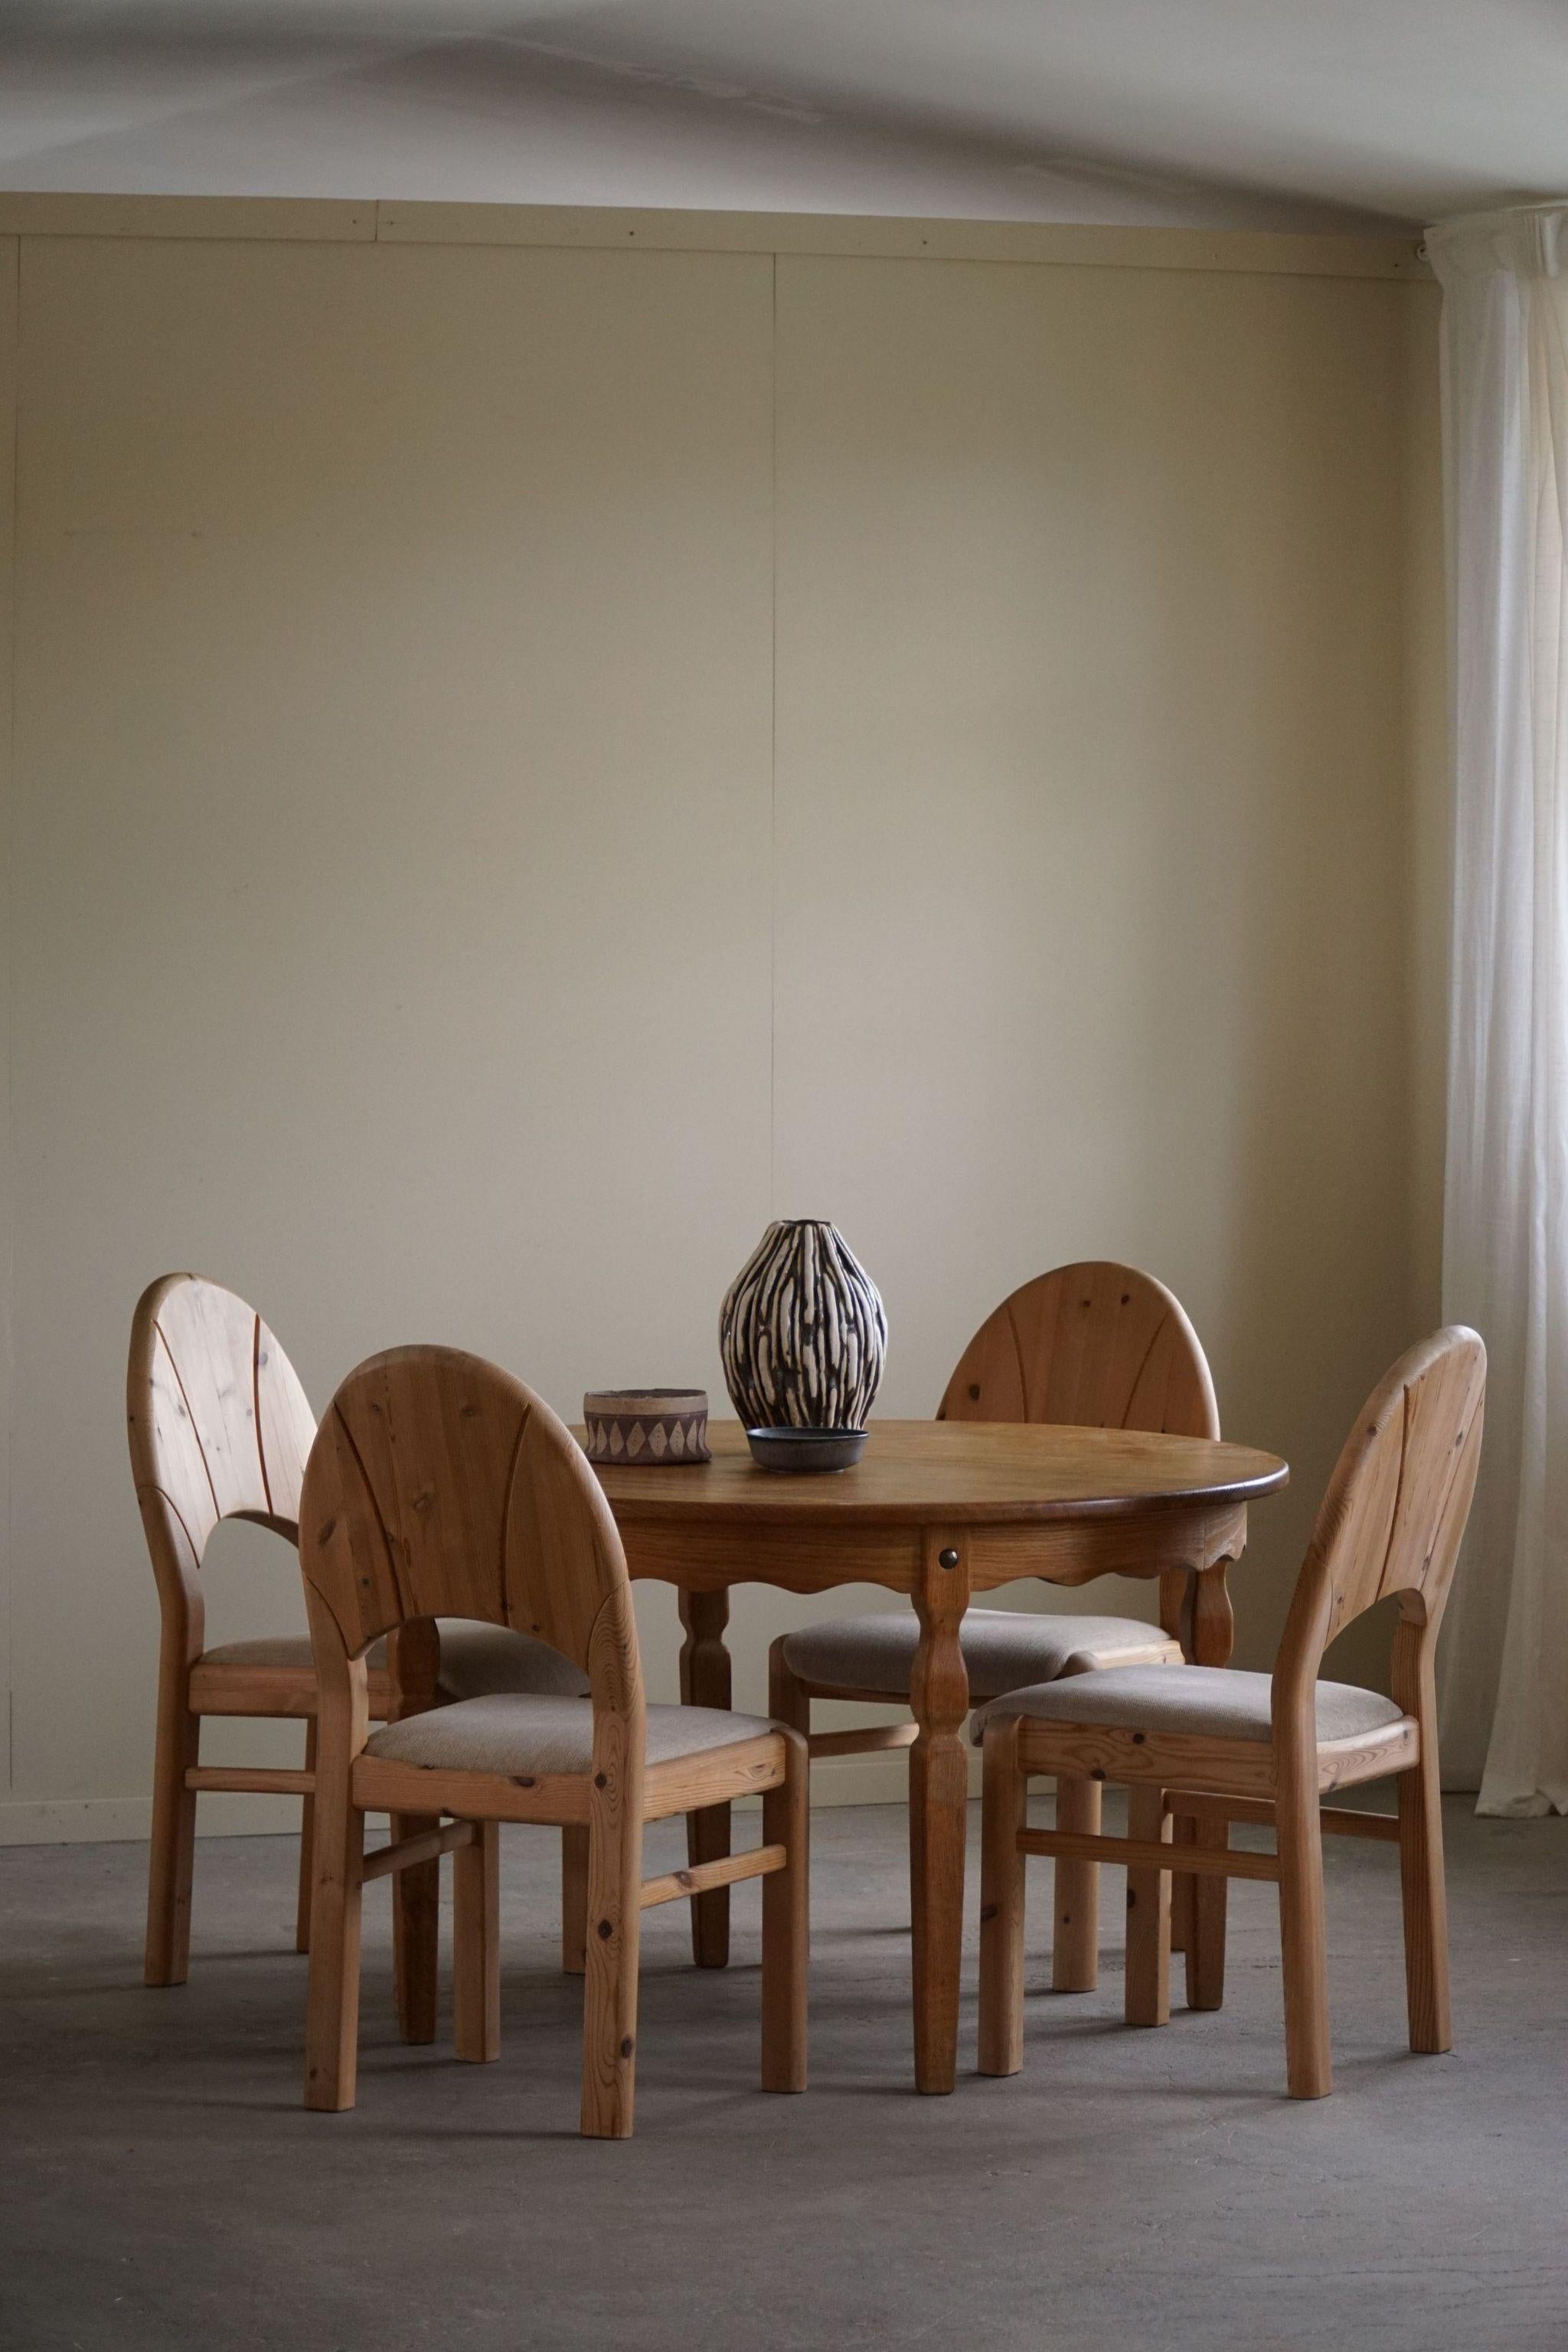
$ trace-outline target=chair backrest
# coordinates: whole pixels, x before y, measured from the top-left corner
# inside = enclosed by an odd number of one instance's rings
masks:
[[[999,1306],[972,1339],[951,1379],[936,1417],[958,1421],[1047,1423],[1217,1438],[1220,1433],[1213,1381],[1198,1338],[1179,1301],[1160,1281],[1133,1268],[1110,1262],[1089,1262],[1058,1267],[1024,1285]]]
[[[157,1279],[146,1289],[135,1311],[128,1365],[127,1406],[132,1465],[160,1586],[171,1570],[183,1585],[199,1566],[214,1528],[225,1517],[253,1519],[295,1540],[304,1466],[315,1432],[314,1415],[293,1368],[259,1315],[236,1295],[195,1275],[176,1273]]]
[[[328,1408],[307,1466],[301,1507],[300,1549],[303,1570],[353,1659],[374,1639],[415,1620],[447,1615],[484,1620],[542,1639],[588,1672],[597,1703],[606,1670],[600,1628],[606,1617],[620,1650],[611,1702],[621,1706],[640,1685],[624,1553],[610,1508],[582,1451],[547,1403],[505,1370],[459,1349],[417,1345],[391,1350],[363,1362],[342,1384]]]
[[[1383,1599],[1397,1595],[1404,1622],[1419,1637],[1414,1645],[1395,1643],[1395,1698],[1408,1709],[1414,1706],[1413,1670],[1429,1671],[1431,1652],[1458,1559],[1476,1481],[1482,1435],[1487,1361],[1480,1336],[1466,1327],[1447,1327],[1413,1347],[1384,1374],[1352,1427],[1326,1488],[1292,1600],[1276,1664],[1275,1721],[1292,1697],[1302,1704],[1328,1643],[1350,1622]]]

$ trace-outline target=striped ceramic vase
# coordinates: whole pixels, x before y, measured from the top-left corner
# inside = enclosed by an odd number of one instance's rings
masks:
[[[774,1221],[734,1281],[723,1303],[719,1328],[722,1364],[731,1399],[746,1427],[815,1427],[853,1429],[864,1426],[884,1370],[887,1340],[886,1314],[877,1288],[831,1223],[823,1220]]]

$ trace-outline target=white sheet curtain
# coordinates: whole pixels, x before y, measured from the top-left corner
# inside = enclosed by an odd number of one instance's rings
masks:
[[[1480,1329],[1490,1358],[1485,1452],[1465,1559],[1454,1588],[1438,1672],[1445,1775],[1450,1785],[1480,1789],[1480,1811],[1511,1816],[1568,1811],[1568,607],[1563,573],[1568,499],[1568,203],[1478,215],[1429,231],[1427,247],[1443,289],[1444,432],[1453,650],[1455,845],[1444,1279],[1445,1315]]]

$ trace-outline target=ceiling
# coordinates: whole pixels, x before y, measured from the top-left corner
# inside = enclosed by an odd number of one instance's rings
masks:
[[[710,206],[1327,229],[1417,220],[1568,189],[1568,0],[0,0],[0,184],[15,189],[310,194]]]

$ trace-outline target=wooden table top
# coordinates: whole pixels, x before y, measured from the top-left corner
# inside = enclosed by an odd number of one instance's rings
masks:
[[[765,1472],[752,1463],[739,1423],[710,1422],[708,1465],[594,1465],[617,1519],[625,1525],[693,1521],[788,1525],[889,1522],[990,1525],[1133,1515],[1162,1507],[1244,1503],[1285,1486],[1289,1469],[1279,1456],[1235,1444],[1147,1433],[1052,1425],[872,1420],[867,1451],[858,1465],[836,1474],[796,1475]]]

